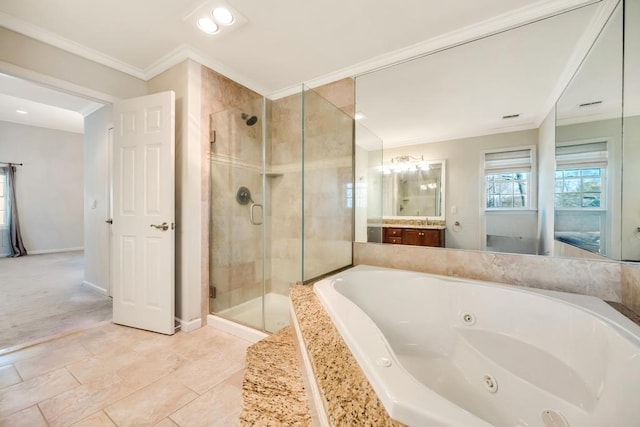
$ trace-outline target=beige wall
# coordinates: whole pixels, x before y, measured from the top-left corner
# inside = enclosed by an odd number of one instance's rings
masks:
[[[389,162],[391,158],[400,155],[424,156],[424,160],[446,160],[446,198],[445,215],[447,224],[446,239],[447,248],[467,249],[480,250],[481,246],[482,231],[484,226],[481,208],[482,184],[484,179],[482,172],[483,150],[496,149],[520,146],[536,146],[538,141],[538,129],[498,134],[432,143],[422,144],[383,150],[384,162]],[[459,221],[461,226],[459,231],[453,231],[452,226],[455,221]],[[454,206],[457,213],[452,212]]]
[[[84,244],[83,229],[83,140],[81,134],[30,126],[0,121],[0,161],[23,163],[16,171],[16,195],[23,240],[28,253],[32,254],[82,249]]]
[[[85,118],[84,149],[84,164],[86,172],[84,176],[84,255],[85,271],[84,282],[105,293],[109,290],[109,273],[110,264],[104,260],[110,260],[109,245],[110,226],[104,221],[110,217],[109,204],[109,174],[108,147],[109,129],[113,124],[112,108],[108,104]]]
[[[554,255],[554,215],[555,171],[555,106],[549,113],[539,128],[538,153],[538,230],[539,248],[538,253],[542,255]]]
[[[202,233],[201,206],[201,177],[202,163],[200,148],[200,73],[201,65],[190,60],[186,60],[148,81],[148,93],[154,93],[173,90],[176,96],[176,136],[175,141],[176,181],[175,185],[176,191],[175,206],[176,229],[176,317],[180,319],[185,330],[197,327],[202,323],[201,306],[201,286],[202,278],[200,237]]]
[[[119,99],[143,95],[146,93],[146,83],[140,79],[36,40],[4,28],[0,28],[0,71],[20,77],[60,88],[69,91],[92,97],[102,101],[112,102]]]

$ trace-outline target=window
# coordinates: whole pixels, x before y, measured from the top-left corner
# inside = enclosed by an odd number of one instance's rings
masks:
[[[589,209],[606,208],[604,193],[607,168],[607,145],[606,141],[564,144],[556,146],[555,200],[555,209]]]
[[[7,213],[8,209],[7,186],[7,177],[6,172],[0,170],[0,228],[4,228],[8,226],[8,217]]]
[[[485,209],[531,209],[533,193],[532,189],[535,154],[533,148],[520,148],[507,151],[498,151],[486,152],[484,157]]]
[[[555,206],[557,209],[570,208],[574,209],[578,208],[600,208],[603,204],[603,180],[606,173],[606,168],[588,167],[590,168],[577,168],[557,169],[555,175]]]
[[[555,235],[556,239],[592,252],[601,253],[605,248],[607,196],[606,185],[608,162],[607,141],[596,141],[594,142],[578,142],[559,144],[556,149],[555,196]]]

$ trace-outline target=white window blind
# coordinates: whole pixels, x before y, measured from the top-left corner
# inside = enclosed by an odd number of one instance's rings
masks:
[[[608,149],[606,141],[591,142],[557,146],[555,152],[557,166],[574,165],[579,165],[582,167],[607,165],[608,159]]]
[[[517,150],[485,153],[484,166],[485,174],[489,174],[512,171],[516,170],[520,172],[531,172],[533,165],[533,156],[532,149],[519,149]]]

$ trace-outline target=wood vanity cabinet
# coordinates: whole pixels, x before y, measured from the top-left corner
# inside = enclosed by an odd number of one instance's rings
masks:
[[[385,227],[384,230],[383,242],[386,243],[412,245],[438,247],[445,247],[444,236],[444,229],[424,229],[402,228],[397,228]]]

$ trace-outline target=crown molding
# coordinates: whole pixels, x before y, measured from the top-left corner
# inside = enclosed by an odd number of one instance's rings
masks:
[[[401,140],[383,140],[384,148],[394,148],[421,144],[443,142],[492,135],[536,129],[540,126],[535,123],[529,122],[522,124],[498,128],[478,128],[465,130],[457,132],[447,133]]]
[[[392,52],[387,53],[336,71],[300,83],[271,93],[267,97],[271,99],[277,99],[297,93],[302,85],[312,88],[345,78],[352,77],[357,77],[424,56],[429,55],[467,43],[506,31],[543,19],[589,5],[601,2],[610,2],[615,0],[543,0],[532,5],[524,7],[442,35]]]
[[[146,81],[186,59],[192,59],[271,99],[277,99],[298,93],[303,85],[313,88],[345,78],[356,77],[409,60],[434,53],[527,24],[542,19],[588,5],[600,2],[611,4],[618,0],[544,0],[534,4],[489,19],[479,23],[391,52],[387,53],[336,71],[310,79],[277,91],[271,91],[240,73],[185,44],[171,51],[143,70],[83,45],[67,39],[47,30],[4,13],[0,11],[0,25],[14,31],[103,65]]]
[[[620,0],[602,0],[601,6],[583,33],[565,67],[556,82],[556,84],[548,96],[537,118],[538,123],[541,124],[567,88],[583,63],[587,58],[588,54],[613,13]]]
[[[144,74],[142,70],[129,64],[93,49],[60,36],[57,34],[2,12],[0,12],[0,26],[47,44],[100,64],[144,80]]]
[[[249,78],[220,62],[213,60],[210,56],[200,52],[192,48],[186,44],[182,44],[156,61],[144,70],[144,79],[147,81],[185,60],[190,59],[201,64],[254,91],[263,96],[268,90]]]

